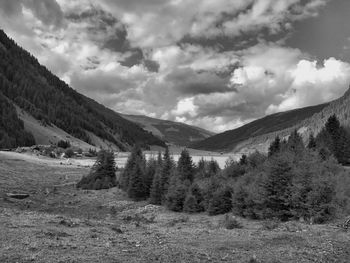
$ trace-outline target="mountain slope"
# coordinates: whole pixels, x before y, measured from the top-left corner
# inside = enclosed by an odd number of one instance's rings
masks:
[[[341,125],[348,129],[350,128],[350,89],[345,92],[343,96],[338,99],[331,102],[325,107],[320,111],[307,118],[300,122],[288,128],[269,133],[259,136],[250,138],[246,140],[242,141],[235,146],[234,151],[239,152],[251,152],[255,150],[264,151],[266,152],[270,143],[272,142],[277,135],[282,138],[286,138],[292,131],[296,129],[301,135],[306,143],[311,133],[317,135],[321,130],[324,126],[327,120],[331,115],[335,114],[339,120]]]
[[[11,103],[0,91],[0,148],[11,148],[17,146],[15,145],[20,145],[29,146],[35,143],[33,135],[25,130],[24,124],[22,120],[17,116],[15,107]]]
[[[165,120],[157,119],[145,116],[139,115],[122,115],[122,117],[138,124],[146,130],[150,132],[154,135],[174,145],[187,146],[192,143],[196,141],[202,140],[211,136],[215,133],[200,128],[182,123]]]
[[[252,122],[233,130],[231,130],[215,135],[204,140],[191,145],[191,148],[214,151],[236,151],[238,146],[247,140],[253,141],[254,138],[269,134],[278,132],[294,126],[304,120],[321,111],[329,105],[328,103],[284,112],[283,112],[270,115]],[[254,141],[257,144],[262,142],[259,142]]]
[[[137,143],[145,147],[153,145],[165,146],[164,142],[143,129],[134,123],[123,118],[118,114],[93,100],[82,95],[77,92],[62,81],[43,66],[31,55],[20,47],[1,30],[0,31],[0,89],[1,95],[11,103],[15,104],[34,118],[42,123],[42,125],[54,126],[87,143],[93,144],[91,133],[101,140],[118,148],[124,150]]]

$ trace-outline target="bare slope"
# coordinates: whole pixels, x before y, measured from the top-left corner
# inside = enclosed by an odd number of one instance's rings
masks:
[[[157,119],[145,116],[139,115],[121,115],[125,118],[140,125],[146,130],[150,132],[154,135],[174,145],[187,146],[192,143],[196,141],[202,140],[211,136],[215,133],[200,128],[182,123],[165,120]]]

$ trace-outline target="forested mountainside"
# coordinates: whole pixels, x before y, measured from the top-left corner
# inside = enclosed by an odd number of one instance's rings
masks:
[[[224,132],[195,143],[191,145],[191,148],[214,151],[231,151],[235,149],[237,145],[251,138],[277,132],[294,126],[304,120],[321,111],[329,105],[328,103],[319,105],[297,109],[285,112],[276,113],[254,121],[235,129]]]
[[[171,144],[181,146],[187,146],[196,141],[199,141],[214,135],[214,133],[198,127],[189,125],[182,123],[165,120],[158,119],[140,115],[121,115],[125,118],[138,124],[146,130],[150,132],[154,135],[166,141]]]
[[[10,148],[14,146],[19,145],[29,146],[35,144],[34,138],[32,134],[26,131],[25,132],[23,121],[18,118],[15,107],[8,100],[0,91],[0,148]]]
[[[33,138],[29,133],[24,131],[23,125],[18,119],[15,109],[10,103],[15,104],[38,120],[44,125],[54,125],[73,136],[86,142],[91,144],[91,139],[89,134],[93,134],[105,141],[112,143],[122,150],[126,150],[131,146],[135,144],[139,144],[143,147],[147,147],[151,145],[166,146],[164,142],[143,129],[134,123],[123,118],[118,114],[93,100],[79,93],[70,87],[38,62],[36,58],[20,47],[0,29],[0,85],[1,111],[7,111],[6,117],[2,115],[2,123],[0,127],[0,142],[9,137],[9,144],[1,147],[14,147],[22,145],[29,145],[34,143]],[[18,127],[19,134],[8,127]]]

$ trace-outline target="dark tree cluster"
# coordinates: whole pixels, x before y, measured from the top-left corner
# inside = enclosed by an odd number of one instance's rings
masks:
[[[97,159],[90,172],[88,175],[83,177],[77,184],[77,188],[93,190],[108,189],[112,187],[116,186],[116,172],[117,168],[115,162],[114,153],[106,150],[101,150],[98,154]]]
[[[336,115],[331,115],[328,119],[325,126],[317,136],[316,139],[311,137],[310,136],[309,143],[309,148],[319,149],[321,155],[323,159],[327,157],[327,155],[332,154],[336,158],[338,162],[344,165],[350,163],[350,135],[346,129],[340,125],[340,123]]]
[[[183,150],[177,163],[173,161],[167,150],[162,157],[159,153],[158,160],[150,160],[146,162],[140,149],[134,150],[129,159],[121,181],[121,186],[133,200],[148,199],[153,204],[166,206],[170,210],[191,213],[206,212],[210,215],[232,212],[238,215],[257,219],[276,218],[283,220],[303,219],[312,222],[323,222],[333,218],[340,213],[349,213],[350,187],[350,176],[338,162],[340,156],[345,150],[342,129],[332,116],[323,129],[329,133],[323,140],[323,135],[311,136],[306,147],[301,136],[295,129],[288,137],[282,139],[278,137],[270,144],[268,156],[257,152],[245,155],[238,161],[228,160],[223,171],[215,161],[200,161],[196,166],[187,150]],[[322,155],[323,149],[327,149],[327,155]]]
[[[73,89],[43,66],[41,66],[35,58],[17,45],[14,41],[8,38],[4,32],[0,29],[0,91],[5,97],[36,118],[44,125],[49,125],[53,124],[74,136],[86,142],[90,143],[90,138],[87,132],[91,132],[125,150],[125,145],[133,145],[137,143],[146,148],[150,145],[156,145],[165,146],[164,142],[144,130],[135,124],[123,118],[113,111],[80,94]]]
[[[232,205],[231,192],[229,188],[223,186],[216,177],[222,171],[215,160],[207,161],[201,160],[197,166],[193,162],[189,153],[185,148],[181,153],[178,162],[174,162],[167,148],[163,155],[159,154],[157,160],[153,159],[146,161],[142,154],[140,148],[135,148],[129,158],[119,183],[120,187],[134,200],[143,200],[148,199],[151,204],[159,205],[163,205],[172,211],[194,213],[206,211],[211,215],[225,213],[231,210]]]
[[[61,140],[57,142],[57,147],[59,147],[65,149],[70,148],[71,146],[71,145],[69,141],[68,141]]]
[[[25,132],[23,121],[18,118],[17,113],[15,108],[2,93],[0,89],[0,149],[9,148],[14,148],[20,146],[31,146],[35,144],[35,140],[32,134],[26,131]]]
[[[233,193],[233,211],[239,215],[255,218],[278,218],[282,220],[297,219],[302,219],[314,222],[323,222],[332,218],[339,213],[346,213],[350,196],[350,186],[344,186],[344,182],[349,182],[349,174],[339,165],[348,159],[346,149],[347,140],[344,129],[339,125],[336,116],[331,116],[322,131],[316,138],[311,134],[306,148],[304,144],[302,138],[295,129],[288,138],[283,140],[277,137],[270,145],[268,158],[256,168],[247,168],[245,173],[234,182]]]

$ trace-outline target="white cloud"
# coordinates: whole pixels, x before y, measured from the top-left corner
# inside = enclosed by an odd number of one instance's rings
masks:
[[[136,46],[151,48],[158,47],[164,47],[175,43],[187,35],[197,37],[211,38],[222,35],[231,36],[238,36],[244,33],[258,30],[263,28],[267,28],[272,32],[279,32],[285,27],[291,26],[288,22],[302,19],[310,16],[314,16],[319,9],[326,3],[326,0],[311,0],[306,2],[301,0],[285,0],[281,1],[269,0],[218,0],[214,1],[210,0],[183,0],[179,1],[167,0],[153,0],[149,1],[121,0],[116,1],[108,0],[104,0],[100,2],[106,9],[111,10],[127,25],[130,40]]]
[[[7,33],[33,54],[50,69],[72,85],[77,90],[120,112],[150,115],[184,122],[200,126],[217,132],[236,127],[268,113],[325,102],[340,96],[349,84],[350,64],[331,58],[327,59],[319,66],[315,60],[300,50],[266,42],[261,33],[263,28],[272,33],[280,33],[287,29],[292,29],[294,21],[317,15],[318,10],[325,4],[326,0],[286,0],[282,1],[266,0],[150,0],[145,1],[133,0],[56,0],[50,1],[52,5],[41,5],[33,0],[23,8],[22,0],[8,0],[0,2],[0,21]],[[224,52],[213,45],[204,47],[199,44],[186,44],[180,41],[185,37],[194,38],[199,37],[209,40],[218,37],[230,37],[232,41],[232,49]],[[121,63],[132,54],[132,47],[139,48],[145,57],[159,63],[159,72],[150,72],[139,62],[129,68]],[[235,51],[235,38],[252,32],[258,43],[244,45]],[[125,42],[113,43],[107,49],[104,44],[109,40],[117,40],[124,37]]]
[[[182,116],[184,115],[188,115],[193,118],[194,117],[197,115],[196,108],[196,107],[193,102],[194,97],[189,97],[191,98],[187,98],[180,100],[177,104],[176,109],[173,110],[172,113],[173,114],[178,118],[184,117]]]

